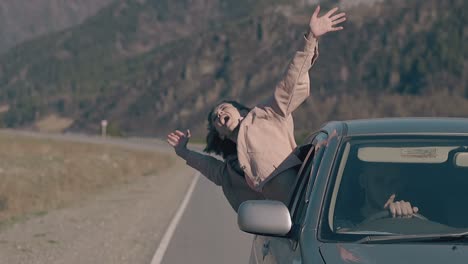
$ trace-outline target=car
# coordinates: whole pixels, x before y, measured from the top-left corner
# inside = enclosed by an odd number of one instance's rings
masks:
[[[279,201],[267,200],[245,201],[238,209],[238,225],[241,230],[255,235],[252,244],[250,263],[444,263],[468,263],[468,118],[382,118],[328,122],[299,146],[299,155],[303,162],[293,187],[291,202],[286,205]],[[393,215],[385,205],[394,194],[395,202],[408,203],[417,210],[404,217]]]

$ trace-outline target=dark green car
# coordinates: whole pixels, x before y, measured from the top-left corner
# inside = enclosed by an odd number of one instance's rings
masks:
[[[304,162],[298,175],[291,203],[287,206],[277,201],[247,201],[240,206],[237,223],[242,230],[256,235],[253,242],[250,263],[468,263],[468,118],[392,118],[348,121],[327,123],[321,130],[310,137],[300,148]],[[414,212],[403,214],[390,210],[389,202],[404,204]]]

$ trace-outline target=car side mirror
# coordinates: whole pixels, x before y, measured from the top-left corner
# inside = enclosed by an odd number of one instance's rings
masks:
[[[459,152],[454,155],[454,160],[455,166],[460,167],[468,167],[468,153],[466,152]]]
[[[276,236],[284,236],[291,230],[292,224],[291,217],[288,209],[282,202],[271,200],[249,200],[251,201],[246,201],[241,204],[238,210],[238,226],[242,231],[254,234]]]

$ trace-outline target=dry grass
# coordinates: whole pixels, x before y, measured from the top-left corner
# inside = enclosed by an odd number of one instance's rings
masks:
[[[112,186],[129,182],[138,179],[138,177],[155,175],[159,171],[170,166],[172,160],[169,156],[152,152],[132,150],[114,146],[80,143],[58,141],[0,134],[0,222],[30,214],[39,214],[48,210],[65,206],[86,196]]]
[[[35,123],[35,127],[39,130],[37,131],[46,132],[61,132],[63,131],[71,125],[74,121],[73,119],[61,117],[54,114],[51,114]]]

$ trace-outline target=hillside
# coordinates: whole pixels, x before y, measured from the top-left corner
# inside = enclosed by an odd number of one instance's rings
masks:
[[[0,109],[3,125],[10,127],[33,127],[34,123],[53,113],[70,118],[75,122],[67,130],[95,132],[99,129],[99,121],[104,118],[109,120],[115,133],[162,136],[172,129],[189,127],[199,136],[203,135],[206,113],[213,104],[223,98],[237,99],[251,105],[268,96],[287,65],[288,60],[299,45],[313,7],[300,0],[293,6],[287,1],[261,1],[245,0],[241,3],[227,0],[131,1],[122,0],[77,27],[21,45],[0,58]],[[347,11],[349,17],[344,31],[327,36],[320,41],[320,57],[312,72],[312,97],[295,115],[298,130],[313,129],[328,119],[420,115],[466,116],[468,112],[467,57],[467,19],[463,15],[463,10],[468,10],[468,3],[462,0],[428,1],[418,0],[414,1],[392,0],[370,7],[358,5]]]
[[[15,45],[24,41],[32,39],[40,35],[58,31],[68,27],[76,25],[80,23],[88,17],[93,16],[99,10],[114,0],[77,0],[71,1],[49,0],[2,0],[0,3],[0,53],[4,52]]]

